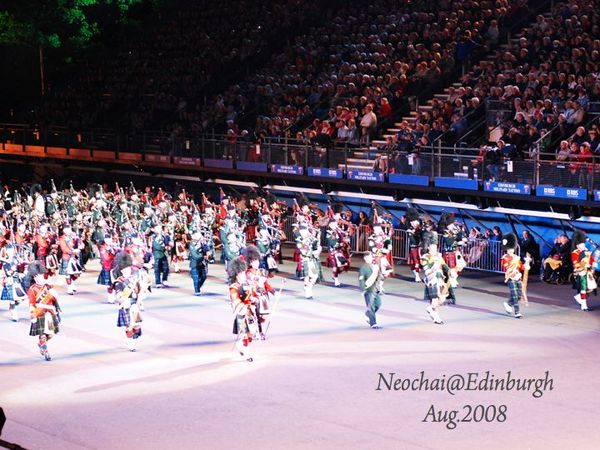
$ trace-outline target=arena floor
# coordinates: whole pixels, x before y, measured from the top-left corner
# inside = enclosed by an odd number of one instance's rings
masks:
[[[343,288],[334,288],[329,279],[315,288],[315,300],[302,299],[302,282],[289,278],[266,341],[253,343],[256,361],[248,363],[233,352],[232,317],[226,294],[223,265],[212,266],[203,297],[194,297],[187,273],[172,276],[170,289],[156,290],[147,301],[142,333],[136,353],[127,352],[122,330],[116,328],[117,308],[106,303],[103,289],[95,284],[98,266],[91,263],[75,297],[63,296],[62,332],[49,344],[53,360],[46,363],[37,352],[36,339],[28,336],[29,320],[11,323],[3,310],[0,325],[0,403],[8,418],[1,439],[29,449],[188,449],[306,448],[349,449],[469,448],[504,449],[590,449],[598,447],[600,411],[600,359],[598,355],[600,308],[588,313],[580,312],[569,287],[554,287],[531,279],[529,304],[520,320],[507,317],[501,304],[508,292],[499,275],[471,273],[462,278],[457,305],[442,309],[446,325],[434,325],[426,315],[421,285],[409,282],[407,266],[398,266],[396,279],[388,280],[379,319],[382,330],[371,330],[364,322],[363,300],[356,286],[356,272],[342,275]],[[553,389],[534,399],[532,391],[467,392],[387,390],[379,377],[419,378],[421,371],[430,379],[478,371],[482,378],[487,370],[500,379],[510,370],[513,378],[551,378]],[[491,419],[457,423],[433,422],[438,412],[458,410],[458,420],[468,412],[468,406],[485,405]],[[505,420],[489,408],[505,406]],[[292,262],[285,262],[283,276],[290,277]],[[593,297],[589,306],[598,306],[599,301]]]

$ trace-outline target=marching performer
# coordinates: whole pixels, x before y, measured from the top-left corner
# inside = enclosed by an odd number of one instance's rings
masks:
[[[126,340],[129,351],[136,352],[136,341],[142,334],[141,325],[142,319],[138,299],[139,288],[135,279],[132,273],[132,260],[130,255],[123,251],[115,255],[112,274],[114,280],[115,300],[118,307],[118,314],[117,327],[125,327]]]
[[[208,256],[210,252],[209,246],[203,241],[201,230],[195,230],[192,234],[192,239],[189,246],[189,255],[190,277],[192,278],[195,296],[200,296],[202,287],[204,284],[208,275]]]
[[[256,238],[256,246],[260,253],[260,268],[266,270],[271,277],[278,271],[278,265],[276,260],[279,250],[280,243],[274,239],[269,232],[269,230],[261,227]]]
[[[374,262],[374,258],[372,252],[367,252],[364,256],[365,264],[360,267],[359,272],[359,282],[361,291],[362,291],[366,306],[365,318],[372,329],[376,329],[380,328],[376,319],[376,314],[381,305],[381,298],[377,288],[377,284],[379,277],[380,266]]]
[[[305,223],[299,225],[299,234],[296,240],[296,245],[298,249],[300,257],[300,264],[301,272],[304,282],[305,298],[309,299],[313,299],[313,287],[318,282],[321,277],[321,271],[320,254],[322,250],[320,242],[320,230]]]
[[[421,222],[417,210],[413,208],[407,208],[405,215],[406,222],[409,226],[407,230],[409,243],[409,259],[408,263],[412,267],[412,271],[414,275],[414,282],[419,283],[422,281],[420,277],[420,261],[421,259],[419,251],[421,244]]]
[[[249,346],[258,330],[255,304],[257,295],[253,288],[249,285],[246,274],[247,269],[247,265],[244,257],[237,257],[231,261],[228,268],[229,284],[229,290],[232,308],[234,313],[233,334],[237,336],[235,344],[236,348],[240,354],[249,362],[253,361],[249,348]]]
[[[38,260],[29,265],[27,275],[28,278],[33,281],[27,292],[27,296],[29,300],[31,321],[30,336],[38,336],[38,347],[41,354],[47,362],[51,360],[47,345],[48,341],[59,332],[60,314],[61,310],[58,303],[58,296],[55,290],[51,286],[47,284],[44,277],[45,269]]]
[[[265,269],[259,268],[261,256],[259,251],[256,246],[251,245],[246,248],[245,255],[248,266],[246,277],[249,284],[253,289],[257,296],[256,307],[256,312],[258,320],[258,329],[261,339],[264,340],[267,321],[270,317],[270,295],[276,295],[274,289],[270,284],[268,280],[268,273]]]
[[[376,205],[374,205],[373,212],[373,232],[369,237],[368,241],[370,251],[373,255],[375,263],[380,267],[378,280],[376,288],[380,294],[385,293],[383,285],[386,278],[393,274],[392,243],[390,234],[391,224],[385,221],[382,215],[379,214]]]
[[[19,318],[17,307],[27,295],[21,284],[18,271],[18,259],[15,252],[14,244],[9,243],[0,249],[0,260],[1,268],[0,279],[2,290],[0,300],[9,302],[9,309],[12,322],[17,322]]]
[[[425,287],[425,299],[429,301],[429,305],[426,309],[432,320],[437,324],[442,324],[444,323],[440,316],[439,311],[443,305],[448,295],[448,291],[450,286],[450,282],[445,282],[444,272],[450,271],[438,249],[438,234],[430,227],[422,233],[422,253],[420,261],[420,266],[423,270]]]
[[[111,272],[113,265],[115,255],[117,251],[116,247],[113,244],[111,235],[107,234],[104,235],[104,239],[98,242],[98,246],[101,270],[97,280],[97,284],[107,286],[107,293],[108,303],[114,303],[114,296],[113,283],[111,279]]]
[[[328,265],[332,270],[332,276],[336,287],[340,286],[339,275],[344,272],[349,270],[350,264],[349,260],[346,256],[345,252],[345,248],[348,244],[348,234],[345,229],[341,227],[341,205],[335,205],[327,210],[330,217],[330,219],[326,233],[328,250]]]
[[[522,318],[520,310],[519,303],[523,297],[523,286],[522,282],[524,270],[529,270],[529,263],[527,260],[524,264],[519,255],[515,254],[515,250],[518,244],[517,238],[514,233],[507,233],[502,240],[503,249],[505,252],[501,260],[502,268],[505,273],[505,282],[509,286],[510,296],[509,301],[503,303],[505,309],[508,315],[512,315],[516,318]]]
[[[169,262],[168,253],[170,249],[170,244],[169,237],[163,233],[163,224],[158,224],[153,228],[154,234],[152,241],[152,253],[154,261],[155,287],[160,288],[164,288],[168,287],[167,281],[169,274]]]
[[[64,275],[67,286],[67,294],[72,295],[76,292],[75,281],[81,272],[81,267],[78,262],[80,251],[80,247],[78,239],[73,236],[72,230],[70,224],[64,224],[59,234],[59,245],[62,255],[59,275]]]
[[[466,262],[460,249],[467,242],[467,238],[462,228],[455,221],[454,215],[443,213],[439,221],[438,226],[439,232],[442,236],[442,255],[449,268],[451,284],[449,289],[447,301],[451,304],[456,304],[455,290],[458,286],[458,275],[466,266]]]
[[[596,289],[597,285],[594,276],[594,271],[595,259],[593,253],[589,251],[586,245],[587,239],[585,232],[578,230],[574,232],[572,239],[572,248],[571,257],[574,273],[573,286],[577,293],[574,298],[580,306],[582,311],[589,311],[587,303],[587,295]]]

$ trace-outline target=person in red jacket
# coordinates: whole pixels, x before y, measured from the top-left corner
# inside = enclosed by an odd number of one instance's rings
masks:
[[[33,282],[27,292],[30,308],[31,325],[30,330],[30,336],[39,336],[38,347],[41,354],[47,362],[51,360],[47,345],[48,341],[59,332],[60,314],[61,310],[58,303],[58,296],[56,292],[50,285],[46,284],[45,273],[45,268],[38,260],[29,265],[27,275]]]
[[[504,306],[507,313],[517,318],[522,318],[519,307],[519,302],[523,296],[523,288],[522,279],[524,270],[529,270],[528,263],[524,264],[519,255],[515,254],[515,250],[518,244],[516,235],[511,232],[504,236],[502,242],[503,248],[506,253],[502,256],[501,262],[502,268],[505,273],[505,283],[507,283],[510,291],[510,298],[508,302],[504,302]]]
[[[572,241],[572,246],[571,259],[573,266],[574,281],[573,285],[577,292],[574,297],[582,311],[589,311],[587,303],[587,294],[596,289],[596,283],[593,276],[594,258],[593,253],[588,250],[586,246],[587,237],[585,233],[578,230],[573,234]]]
[[[67,292],[69,295],[73,295],[75,291],[74,280],[69,268],[69,264],[76,250],[75,244],[75,240],[73,239],[71,226],[65,223],[59,231],[59,239],[58,243],[62,254],[60,269],[58,274],[65,276],[65,280],[67,285]]]
[[[104,240],[100,241],[98,247],[100,260],[101,270],[97,280],[97,284],[107,286],[108,303],[114,303],[115,299],[112,280],[111,277],[111,269],[112,271],[114,257],[118,249],[113,244],[111,235],[105,235]]]

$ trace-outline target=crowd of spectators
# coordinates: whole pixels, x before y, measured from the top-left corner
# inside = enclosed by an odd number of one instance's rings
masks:
[[[496,146],[483,146],[482,151],[492,169],[488,175],[493,179],[499,179],[498,167],[505,160],[517,161],[534,157],[538,151],[542,160],[586,162],[598,151],[598,136],[597,123],[586,129],[587,111],[597,112],[595,102],[600,102],[600,16],[598,12],[598,2],[593,0],[571,0],[556,5],[550,18],[539,16],[523,36],[508,49],[497,52],[494,57],[480,63],[462,79],[464,89],[471,89],[476,96],[486,102],[490,111],[499,110],[507,116],[499,124],[500,136]]]
[[[215,99],[216,110],[222,112],[214,118],[223,124],[223,112],[229,111],[238,116],[243,112],[242,106],[253,105],[258,116],[256,127],[271,136],[295,137],[318,142],[366,140],[373,137],[378,127],[392,124],[390,118],[407,105],[407,100],[451,73],[464,62],[475,48],[487,48],[497,42],[499,24],[516,14],[526,2],[517,0],[440,2],[405,3],[400,6],[392,0],[386,0],[366,6],[349,2],[339,8],[321,26],[315,27],[296,37],[294,44],[272,58],[270,63]],[[455,112],[459,113],[473,102],[469,99],[461,104],[436,105],[430,117],[420,117],[416,127],[417,132],[424,133],[442,115],[444,124],[450,122]]]
[[[65,87],[54,89],[40,115],[47,122],[77,129],[103,127],[125,132],[156,130],[169,132],[173,136],[194,136],[213,131],[224,135],[233,143],[244,129],[254,138],[281,137],[295,138],[303,142],[327,146],[333,141],[353,143],[372,139],[379,129],[391,126],[394,115],[407,108],[410,100],[437,83],[449,80],[457,68],[467,64],[472,51],[492,49],[498,42],[503,25],[511,22],[527,9],[527,0],[451,0],[401,3],[385,0],[368,5],[357,2],[330,2],[287,0],[261,2],[257,0],[206,0],[199,2],[181,2],[179,7],[165,16],[158,26],[110,52],[110,57],[91,63]],[[434,100],[431,111],[421,112],[397,139],[403,147],[419,147],[448,132],[458,136],[467,128],[469,114],[481,104],[471,88],[467,86],[451,93],[447,101]],[[248,66],[246,76],[231,74],[253,60],[258,53],[263,55],[256,67]],[[224,80],[230,86],[214,95],[209,93]]]
[[[235,118],[238,111],[233,111],[231,106],[218,102],[206,108],[204,95],[206,88],[229,75],[231,71],[242,69],[250,60],[263,52],[267,52],[294,28],[303,28],[318,13],[317,0],[276,0],[268,2],[257,0],[205,0],[197,2],[180,2],[176,8],[165,11],[159,23],[150,29],[145,29],[137,38],[106,51],[109,57],[86,63],[86,67],[69,81],[68,85],[52,89],[50,96],[38,116],[50,124],[67,125],[75,129],[111,127],[126,131],[151,130],[170,130],[179,127],[198,130],[217,117]],[[245,99],[240,98],[237,107],[243,111]]]

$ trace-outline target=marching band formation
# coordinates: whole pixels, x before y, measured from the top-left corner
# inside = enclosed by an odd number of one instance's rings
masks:
[[[11,320],[19,321],[19,303],[29,303],[30,335],[38,337],[38,348],[45,360],[51,360],[47,342],[59,332],[61,310],[55,284],[62,277],[68,295],[77,295],[77,281],[90,259],[98,257],[101,269],[96,283],[106,287],[106,300],[117,307],[117,326],[124,329],[128,349],[133,352],[142,333],[144,301],[155,289],[167,288],[171,268],[177,273],[188,260],[194,295],[201,296],[210,265],[215,262],[217,249],[225,266],[234,320],[235,348],[248,362],[253,360],[249,345],[255,339],[267,339],[271,313],[275,310],[281,293],[270,283],[282,260],[281,245],[286,239],[295,241],[296,276],[303,281],[305,299],[314,299],[314,285],[323,280],[322,253],[326,246],[326,264],[330,268],[334,286],[342,286],[338,275],[350,269],[350,238],[356,230],[342,204],[331,204],[324,213],[304,197],[295,198],[291,207],[271,194],[251,190],[241,199],[230,198],[221,188],[219,202],[213,203],[203,193],[198,203],[182,188],[172,196],[161,188],[138,191],[132,183],[126,190],[116,185],[113,192],[96,183],[78,191],[70,184],[59,189],[52,180],[47,190],[37,183],[28,190],[0,190],[0,280],[2,284],[1,300],[7,302]],[[429,302],[426,310],[434,323],[443,324],[440,312],[444,304],[455,304],[459,275],[466,265],[461,249],[467,240],[466,228],[445,212],[437,223],[421,216],[415,208],[408,208],[404,218],[410,249],[409,263],[416,283],[424,283],[424,299]],[[358,269],[359,283],[366,305],[365,319],[371,328],[379,328],[375,314],[380,309],[385,280],[394,273],[392,254],[393,238],[391,216],[373,202],[371,231],[363,265]],[[519,304],[527,301],[526,290],[530,259],[515,254],[517,236],[510,234],[504,238],[502,264],[510,294],[503,307],[510,316],[521,318]],[[573,252],[575,299],[584,311],[588,310],[587,295],[597,287],[593,274],[594,256],[587,246],[585,233],[577,231],[573,237]],[[285,236],[283,218],[293,216],[293,238]]]

